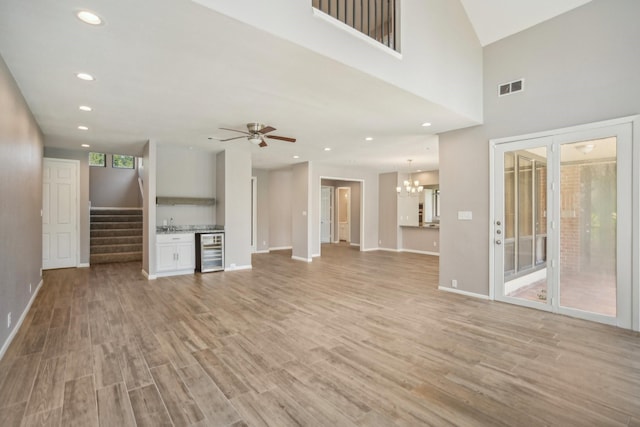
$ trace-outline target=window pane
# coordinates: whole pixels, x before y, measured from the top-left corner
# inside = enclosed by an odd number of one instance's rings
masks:
[[[90,152],[89,155],[89,165],[92,166],[105,167],[106,165],[106,156],[104,153],[100,153]]]
[[[113,157],[112,166],[114,168],[124,168],[133,169],[135,163],[134,158],[133,156],[119,155],[115,155],[114,153]]]

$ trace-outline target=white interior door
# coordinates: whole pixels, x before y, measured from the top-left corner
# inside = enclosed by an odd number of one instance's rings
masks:
[[[43,269],[48,269],[74,267],[78,265],[78,183],[79,161],[44,158],[43,163]]]
[[[350,193],[350,187],[338,187],[336,200],[338,223],[339,230],[338,233],[338,240],[347,242],[351,242],[350,235],[350,206],[351,202]]]
[[[629,328],[632,324],[632,264],[631,260],[632,190],[632,127],[628,124],[588,128],[542,137],[496,144],[493,148],[493,220],[492,229],[494,298],[503,301]]]
[[[321,243],[329,243],[332,241],[333,219],[333,199],[334,189],[330,186],[321,186]]]

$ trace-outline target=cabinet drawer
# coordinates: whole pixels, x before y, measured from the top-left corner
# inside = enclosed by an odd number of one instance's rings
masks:
[[[156,243],[169,243],[190,242],[194,242],[194,233],[181,233],[179,234],[158,234],[156,237]]]

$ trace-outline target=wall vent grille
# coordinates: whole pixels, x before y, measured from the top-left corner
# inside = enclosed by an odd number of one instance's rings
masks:
[[[511,82],[500,84],[498,87],[498,96],[500,97],[504,96],[523,91],[524,89],[524,79],[520,79]]]

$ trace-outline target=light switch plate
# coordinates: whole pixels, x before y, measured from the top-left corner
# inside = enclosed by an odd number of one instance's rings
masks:
[[[472,211],[458,211],[458,220],[472,220]]]

